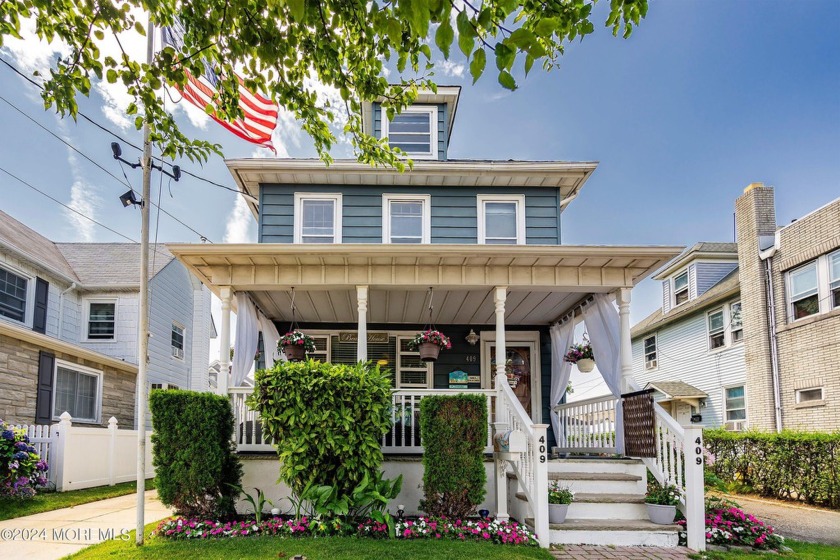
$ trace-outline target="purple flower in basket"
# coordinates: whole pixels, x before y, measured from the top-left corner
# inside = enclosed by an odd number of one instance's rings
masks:
[[[571,363],[576,363],[583,359],[590,359],[594,360],[594,357],[591,345],[587,340],[585,342],[572,345],[564,357],[564,361]]]

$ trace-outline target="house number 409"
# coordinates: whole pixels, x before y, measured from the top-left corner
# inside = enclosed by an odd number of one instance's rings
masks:
[[[702,441],[700,437],[697,437],[695,441],[696,446],[695,449],[696,458],[695,459],[695,463],[700,466],[703,462],[702,453]]]
[[[538,451],[539,451],[539,463],[546,463],[546,455],[545,436],[541,436],[538,441],[540,443]]]

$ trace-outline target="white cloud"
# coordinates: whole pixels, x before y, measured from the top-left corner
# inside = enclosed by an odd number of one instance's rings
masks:
[[[69,49],[65,42],[56,39],[51,43],[41,40],[37,37],[35,20],[31,18],[21,21],[20,40],[9,36],[4,37],[5,44],[1,50],[7,53],[14,59],[18,66],[24,73],[31,74],[37,71],[42,77],[48,75],[50,66],[55,58],[69,54]]]
[[[92,218],[95,216],[95,211],[100,201],[99,197],[95,194],[94,187],[81,179],[76,179],[71,188],[71,196],[68,205],[79,213]],[[63,212],[82,242],[92,242],[96,240],[96,225],[91,221],[70,210],[64,209]]]
[[[442,72],[446,76],[460,78],[464,76],[465,69],[465,65],[461,63],[457,63],[450,60],[442,60],[435,64],[436,68]]]
[[[251,243],[255,242],[256,234],[254,219],[243,196],[237,195],[235,205],[228,216],[226,224],[226,230],[223,243]]]

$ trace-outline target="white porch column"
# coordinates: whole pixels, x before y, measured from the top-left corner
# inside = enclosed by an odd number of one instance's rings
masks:
[[[230,359],[231,339],[230,326],[231,304],[233,292],[230,286],[220,287],[221,311],[221,325],[219,337],[220,341],[220,368],[217,380],[217,393],[221,395],[228,395],[230,364]]]
[[[632,375],[632,349],[630,315],[630,288],[622,288],[618,290],[616,298],[618,302],[620,323],[619,327],[620,347],[620,367],[622,376],[621,381],[621,389],[622,393],[627,393],[631,391]]]
[[[495,375],[505,375],[506,340],[505,337],[505,304],[507,287],[496,287],[494,296],[496,327],[496,368]]]
[[[367,319],[368,297],[368,286],[356,286],[358,310],[357,345],[357,361],[367,361]]]

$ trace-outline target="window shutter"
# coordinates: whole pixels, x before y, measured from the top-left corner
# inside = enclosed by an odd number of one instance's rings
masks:
[[[49,283],[39,277],[36,280],[36,284],[33,319],[33,331],[46,334],[47,311],[48,303]]]
[[[36,424],[50,424],[52,420],[52,405],[53,375],[55,367],[55,355],[47,352],[41,351],[39,355],[39,366],[37,387],[36,408]]]

